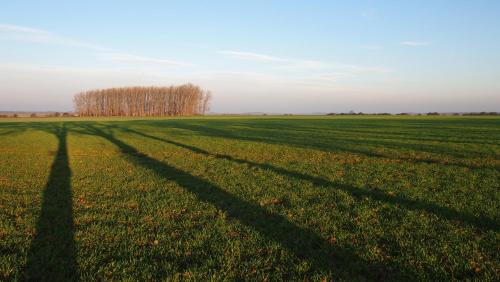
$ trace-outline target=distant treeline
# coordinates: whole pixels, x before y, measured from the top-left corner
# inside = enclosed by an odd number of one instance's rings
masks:
[[[478,116],[487,115],[500,115],[500,112],[474,112],[470,113],[464,113],[461,115],[468,115],[473,116],[480,115]]]
[[[419,116],[423,115],[434,116],[467,116],[495,116],[500,115],[500,112],[478,112],[456,113],[441,113],[437,112],[419,113],[399,113],[395,114],[387,113],[368,113],[358,112],[358,113],[351,111],[352,112],[344,113],[329,113],[326,115],[414,115]]]
[[[66,112],[61,113],[59,112],[41,112],[37,113],[29,112],[18,112],[20,113],[0,114],[0,118],[23,118],[30,117],[34,118],[39,117],[71,117],[76,116],[72,113]]]
[[[201,88],[192,84],[185,84],[185,85],[165,87],[128,87],[93,90],[80,93],[75,95],[74,99],[75,111],[78,116],[131,116],[135,117],[146,116],[177,116],[205,114],[208,111],[209,101],[211,97],[210,92],[202,90]]]

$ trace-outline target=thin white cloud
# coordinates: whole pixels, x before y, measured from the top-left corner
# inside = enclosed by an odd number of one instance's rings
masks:
[[[86,42],[78,40],[57,35],[51,32],[39,29],[28,27],[15,25],[5,24],[0,24],[0,40],[22,41],[53,44],[77,47],[94,50],[103,51],[109,50],[110,49],[99,45]]]
[[[288,71],[321,71],[342,70],[354,73],[384,73],[391,72],[391,69],[384,67],[363,66],[339,63],[333,63],[314,60],[299,59],[278,57],[250,52],[234,51],[218,51],[218,53],[228,56],[231,58],[258,61],[272,63],[282,63],[279,65],[272,68],[274,69]]]
[[[319,61],[309,60],[296,60],[290,64],[276,67],[276,69],[291,71],[301,71],[305,70],[310,71],[329,71],[334,70],[339,71],[346,74],[371,73],[388,73],[393,71],[390,68],[377,66],[365,66],[348,64],[340,63],[332,63]]]
[[[430,42],[422,41],[403,41],[399,43],[402,45],[415,47],[420,46],[426,46],[430,45]]]
[[[102,53],[98,56],[104,60],[116,61],[132,63],[137,64],[150,64],[168,66],[195,66],[189,63],[171,60],[154,58],[147,57],[134,55],[125,53]]]
[[[165,66],[193,66],[193,64],[172,60],[153,58],[123,53],[114,52],[111,48],[61,36],[48,31],[29,27],[6,24],[0,24],[0,40],[8,40],[43,43],[52,44],[89,49],[95,51],[99,51],[98,57],[105,60],[131,63],[136,65],[141,64]]]
[[[282,62],[287,60],[285,59],[268,55],[261,54],[250,52],[237,51],[221,50],[223,51],[218,51],[218,53],[232,58],[246,60],[260,61],[275,62]]]
[[[36,34],[40,35],[41,34],[45,35],[50,34],[49,32],[38,29],[36,29],[28,27],[14,25],[4,24],[0,24],[0,32],[16,32],[23,33]]]

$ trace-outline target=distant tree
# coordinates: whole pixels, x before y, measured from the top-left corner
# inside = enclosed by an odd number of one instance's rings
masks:
[[[59,117],[61,114],[58,112],[56,112],[52,115],[55,117]]]
[[[69,113],[65,112],[61,115],[64,117],[68,117],[71,115]]]
[[[203,114],[204,114],[208,111],[210,106],[209,103],[212,97],[212,95],[210,91],[208,91],[204,94],[204,96],[202,92],[200,96],[201,97],[203,102],[202,103],[202,108],[200,112]]]
[[[16,118],[18,117],[18,114],[13,114],[13,117]]]
[[[427,115],[430,116],[435,116],[440,114],[437,112],[428,112]]]
[[[31,115],[30,113],[30,117],[35,118],[33,117],[37,117],[37,114],[36,113],[32,113]]]

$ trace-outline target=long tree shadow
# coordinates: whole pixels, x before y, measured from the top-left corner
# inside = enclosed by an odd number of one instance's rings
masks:
[[[435,204],[426,202],[399,197],[394,195],[390,195],[380,190],[367,190],[364,188],[359,188],[337,182],[330,181],[322,178],[288,170],[268,164],[261,163],[235,158],[231,156],[222,154],[214,154],[199,148],[163,138],[136,131],[128,128],[115,127],[125,132],[128,132],[151,139],[178,146],[193,152],[246,165],[266,170],[272,171],[279,174],[294,178],[311,182],[316,186],[330,187],[344,191],[356,197],[368,197],[374,200],[403,206],[408,209],[428,212],[445,219],[461,222],[474,226],[479,229],[484,230],[492,230],[496,231],[500,228],[498,222],[485,216],[476,216],[472,214],[464,212],[459,212],[450,208],[442,207]]]
[[[25,123],[0,123],[0,136],[5,136],[18,134],[23,132],[27,130],[26,125]]]
[[[18,132],[14,130],[7,130],[9,131],[0,132],[0,136],[7,135],[8,135]]]
[[[422,163],[459,166],[471,169],[488,168],[499,169],[497,166],[465,163],[462,159],[448,159],[445,161],[426,157],[420,158],[398,154],[382,153],[366,147],[367,146],[377,148],[389,148],[392,150],[409,150],[417,152],[427,152],[422,146],[408,143],[366,140],[359,140],[355,138],[343,138],[332,136],[325,138],[313,135],[309,135],[297,134],[292,131],[281,130],[270,127],[263,128],[257,127],[252,127],[244,131],[240,130],[226,129],[224,127],[206,126],[200,124],[171,121],[171,123],[177,128],[189,130],[205,136],[247,141],[267,143],[268,144],[281,144],[303,148],[310,148],[327,151],[331,151],[348,152],[363,155],[370,157],[399,160],[418,164]],[[427,153],[439,154],[443,154],[448,152],[433,149]],[[475,157],[480,157],[483,155],[479,155]]]
[[[74,232],[71,184],[70,185],[71,173],[68,160],[67,147],[67,128],[63,125],[53,132],[57,137],[59,144],[45,189],[43,193],[43,198],[41,212],[37,223],[35,236],[31,243],[26,264],[23,273],[23,279],[31,281],[59,281],[78,280],[78,268],[76,260],[76,251],[74,239]]]
[[[362,258],[350,250],[338,247],[331,244],[312,231],[298,226],[282,216],[271,212],[255,203],[249,202],[239,198],[209,182],[143,154],[133,147],[114,137],[111,132],[107,133],[96,127],[86,125],[82,133],[100,136],[117,146],[128,160],[132,163],[152,171],[161,177],[175,182],[188,191],[195,194],[199,200],[212,205],[224,212],[228,217],[234,219],[258,232],[268,240],[276,242],[299,258],[309,261],[314,272],[318,271],[326,275],[331,275],[358,280],[378,280],[385,279],[389,273],[386,266],[370,262]],[[398,267],[398,271],[390,274],[399,277],[405,276],[409,277],[408,270]],[[357,277],[353,277],[352,269],[357,269]]]

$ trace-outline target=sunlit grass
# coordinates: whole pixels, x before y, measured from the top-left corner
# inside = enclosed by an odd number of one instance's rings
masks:
[[[19,120],[0,123],[0,280],[32,279],[133,280],[175,279],[198,280],[319,280],[332,278],[343,280],[435,280],[468,279],[499,280],[499,259],[500,118],[435,117],[271,117],[267,118],[212,117],[200,118],[126,120],[120,119],[33,119],[39,122]]]

